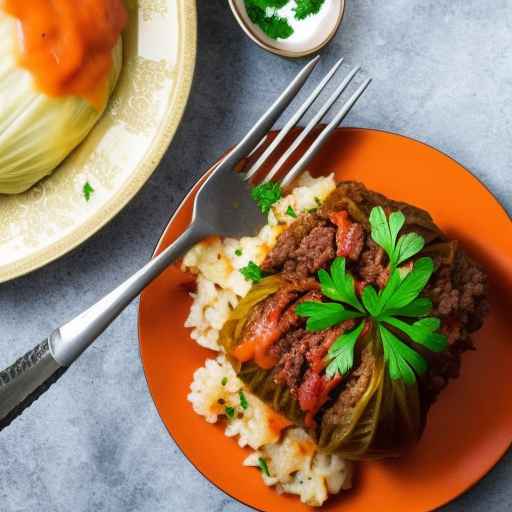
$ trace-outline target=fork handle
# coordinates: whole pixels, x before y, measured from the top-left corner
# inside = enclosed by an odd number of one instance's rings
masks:
[[[64,374],[66,368],[60,366],[52,356],[49,345],[49,340],[45,340],[16,361],[13,365],[0,373],[0,431],[6,427],[28,407],[33,403],[54,383]]]
[[[63,375],[66,370],[95,340],[141,291],[157,277],[172,263],[181,256],[193,245],[209,234],[208,227],[193,223],[177,240],[135,274],[91,307],[53,332],[48,339],[20,358],[10,367],[0,373],[0,430],[6,427]]]

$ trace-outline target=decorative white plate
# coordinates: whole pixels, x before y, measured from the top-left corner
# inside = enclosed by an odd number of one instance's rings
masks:
[[[127,2],[130,7],[130,22],[124,39],[125,57],[123,72],[107,112],[82,145],[50,176],[25,193],[17,196],[0,195],[0,283],[9,280],[41,267],[68,252],[90,237],[120,211],[143,185],[155,169],[168,146],[180,122],[190,91],[196,55],[196,0],[132,0]],[[83,196],[83,186],[88,180],[95,190],[88,203]]]

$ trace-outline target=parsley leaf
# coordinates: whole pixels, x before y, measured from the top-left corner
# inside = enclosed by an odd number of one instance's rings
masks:
[[[228,383],[228,379],[227,377],[223,377],[221,381],[221,385],[224,386]]]
[[[89,201],[92,195],[95,191],[94,189],[89,182],[88,180],[83,186],[83,194],[86,201]]]
[[[293,218],[297,218],[297,214],[296,213],[292,207],[291,205],[287,207],[286,213],[287,215]]]
[[[295,310],[296,314],[301,317],[309,317],[306,326],[308,331],[316,331],[323,330],[343,322],[349,319],[358,318],[364,316],[363,313],[345,309],[340,303],[326,303],[309,301],[305,301],[297,306]]]
[[[263,214],[267,214],[270,210],[271,206],[279,200],[282,196],[282,189],[278,183],[271,182],[267,182],[259,185],[255,187],[251,190],[251,197],[255,200]]]
[[[247,410],[249,406],[249,404],[245,395],[243,391],[241,389],[239,392],[240,404],[242,408],[242,409]]]
[[[266,460],[264,458],[260,457],[258,460],[258,465],[262,473],[269,477],[271,476],[269,470]]]
[[[273,9],[277,9],[281,8],[286,5],[289,1],[290,0],[249,0],[249,2],[258,7],[264,10],[268,9],[266,8]]]
[[[333,262],[330,268],[331,274],[322,269],[318,272],[318,277],[321,284],[321,291],[325,296],[337,301],[345,303],[362,312],[364,309],[356,295],[354,280],[352,276],[346,272],[346,262],[344,257],[337,257]]]
[[[239,257],[242,256],[243,253],[241,249],[240,248],[235,250],[235,255]]]
[[[247,266],[243,267],[239,269],[240,272],[244,277],[247,281],[251,281],[254,283],[258,283],[263,277],[263,272],[259,266],[252,261],[250,261]]]
[[[440,352],[446,349],[448,344],[446,335],[436,332],[440,327],[440,323],[439,319],[432,317],[421,319],[411,324],[402,321],[396,318],[390,317],[382,317],[382,322],[387,323],[406,333],[413,341],[426,347],[433,352]]]
[[[296,19],[301,20],[305,19],[307,17],[318,13],[326,0],[297,0],[297,4],[295,8],[295,15]]]
[[[419,297],[413,301],[405,307],[396,309],[387,309],[386,313],[387,315],[407,317],[422,317],[428,315],[432,309],[432,303],[430,299],[422,297]]]
[[[356,343],[364,328],[365,322],[361,322],[359,326],[350,332],[338,337],[328,351],[328,365],[326,369],[326,373],[327,377],[332,378],[338,373],[342,375],[346,374],[352,367],[354,362],[354,348]]]
[[[275,5],[268,5],[272,2],[261,0],[245,0],[246,10],[250,20],[260,28],[266,35],[272,39],[286,39],[294,33],[294,30],[288,22],[286,18],[278,16],[274,11],[270,16],[267,12],[267,7],[280,7],[288,2],[284,2],[281,6],[282,0],[275,0],[271,3]]]
[[[409,233],[402,235],[397,243],[397,237],[399,232],[405,224],[405,216],[401,211],[394,212],[387,218],[383,207],[376,207],[372,209],[370,216],[371,232],[372,239],[386,251],[390,261],[390,265],[392,269],[396,268],[398,265],[411,258],[422,250],[425,243],[423,238],[419,235],[415,233]]]
[[[415,372],[420,375],[426,372],[428,365],[424,358],[402,341],[381,324],[378,327],[384,350],[384,357],[389,366],[389,371],[391,379],[396,380],[401,379],[408,384],[412,384],[416,381]]]
[[[235,416],[235,410],[234,408],[230,406],[226,406],[225,408],[225,412],[228,417],[228,418],[233,419]]]
[[[408,233],[400,238],[396,246],[395,253],[396,265],[399,265],[419,252],[423,249],[424,245],[424,239],[415,233]]]
[[[384,314],[390,309],[399,309],[408,305],[416,299],[428,282],[433,272],[433,263],[432,258],[424,257],[417,260],[414,265],[412,270],[396,288],[393,293],[386,302],[382,304],[382,310]]]

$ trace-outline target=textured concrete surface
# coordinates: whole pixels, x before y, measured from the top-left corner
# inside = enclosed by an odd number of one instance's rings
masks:
[[[136,326],[137,304],[133,304],[53,390],[0,436],[0,512],[179,511],[214,511],[239,512],[247,509],[228,498],[195,471],[166,434],[149,396],[138,356]],[[361,61],[376,82],[346,124],[392,130],[426,141],[455,157],[478,175],[512,213],[512,179],[510,169],[512,158],[512,5],[509,0],[350,0],[342,29],[325,54],[324,69],[343,54],[351,65]],[[46,268],[14,282],[0,286],[0,324],[2,332],[0,366],[4,366],[48,334],[50,330],[87,306],[147,260],[172,210],[206,166],[239,137],[300,66],[263,52],[244,37],[232,18],[224,1],[199,0],[200,33],[196,80],[184,122],[159,169],[138,196],[111,224],[78,250]],[[512,510],[512,455],[508,455],[473,489],[445,509],[449,511],[485,510],[494,511]]]

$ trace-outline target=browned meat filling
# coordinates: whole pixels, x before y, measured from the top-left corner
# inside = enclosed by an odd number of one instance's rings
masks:
[[[304,321],[295,314],[294,309],[297,303],[306,300],[323,300],[314,277],[320,268],[328,268],[336,256],[346,256],[349,271],[354,275],[359,292],[368,283],[383,289],[389,277],[387,254],[370,238],[368,218],[371,208],[376,205],[383,206],[387,212],[401,210],[406,216],[405,232],[413,231],[423,236],[427,243],[444,244],[451,259],[448,263],[439,258],[435,261],[437,269],[423,294],[433,301],[433,315],[442,319],[442,329],[448,337],[449,347],[446,351],[438,354],[417,348],[429,362],[428,374],[422,385],[421,391],[427,404],[432,402],[449,381],[459,375],[461,354],[472,347],[469,334],[479,328],[488,309],[486,298],[486,276],[455,244],[447,241],[435,225],[427,212],[402,203],[391,201],[379,194],[369,191],[361,184],[349,182],[341,184],[318,212],[303,214],[282,234],[262,265],[264,272],[282,273],[288,284],[256,307],[245,327],[244,340],[263,331],[271,333],[265,368],[272,368],[272,379],[277,384],[284,384],[306,413],[306,425],[314,426],[313,415],[322,422],[322,426],[338,424],[365,392],[375,368],[375,355],[365,348],[357,354],[355,367],[346,378],[339,377],[329,380],[324,377],[325,357],[331,345],[344,332],[353,328],[355,324],[352,320],[321,332],[306,332]]]

